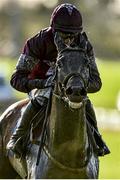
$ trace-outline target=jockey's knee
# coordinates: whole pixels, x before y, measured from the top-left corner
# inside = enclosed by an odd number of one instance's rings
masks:
[[[45,97],[41,96],[37,96],[37,97],[32,98],[31,102],[34,107],[38,109],[42,108],[40,107],[45,105],[46,104],[47,104],[48,99]]]
[[[32,96],[29,97],[32,97],[31,100],[32,105],[36,108],[39,109],[43,106],[47,105],[48,100],[50,95],[50,92],[51,88],[47,88],[43,89],[34,91]]]

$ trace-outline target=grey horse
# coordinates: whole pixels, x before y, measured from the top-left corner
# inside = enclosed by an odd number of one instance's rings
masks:
[[[86,118],[85,111],[85,106],[88,99],[87,96],[87,87],[89,76],[89,61],[84,50],[78,47],[71,48],[69,47],[62,48],[60,44],[58,47],[58,55],[56,64],[55,68],[54,81],[55,85],[51,89],[51,93],[49,101],[45,111],[45,116],[42,116],[41,113],[38,113],[37,118],[38,120],[44,117],[43,128],[42,132],[38,125],[31,127],[28,138],[26,155],[18,159],[12,152],[8,152],[7,157],[15,171],[19,174],[21,178],[36,179],[82,179],[94,179],[98,179],[99,169],[99,162],[98,157],[96,151],[96,146],[89,123]],[[28,99],[21,101],[14,104],[5,111],[1,117],[0,122],[0,126],[2,130],[1,140],[4,147],[3,154],[7,154],[5,148],[8,141],[14,129],[19,121],[21,114],[29,100]]]

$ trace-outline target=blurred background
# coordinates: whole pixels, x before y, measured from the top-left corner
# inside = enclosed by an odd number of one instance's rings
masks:
[[[89,96],[92,101],[94,105],[98,121],[99,128],[104,139],[110,148],[111,150],[111,154],[107,156],[100,158],[100,178],[109,179],[120,179],[120,111],[120,0],[76,0],[7,0],[0,0],[0,113],[2,113],[8,106],[14,102],[27,97],[26,94],[17,92],[10,87],[9,81],[22,48],[26,40],[30,37],[36,34],[41,29],[49,26],[50,17],[52,12],[56,5],[63,3],[71,3],[77,6],[77,7],[81,12],[83,16],[83,20],[84,30],[87,34],[94,47],[95,52],[96,56],[96,60],[101,76],[103,84],[101,91],[97,93],[93,94],[89,94]]]

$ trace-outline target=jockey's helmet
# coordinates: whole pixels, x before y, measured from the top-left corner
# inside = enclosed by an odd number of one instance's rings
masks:
[[[59,5],[54,9],[54,10],[51,16],[50,25],[53,29],[55,31],[59,31],[73,33],[77,33],[82,31],[82,16],[80,12],[74,5],[67,3]]]

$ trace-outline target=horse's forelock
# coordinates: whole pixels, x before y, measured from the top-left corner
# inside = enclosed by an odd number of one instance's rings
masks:
[[[58,56],[57,61],[58,65],[64,66],[64,69],[68,69],[73,70],[71,69],[75,70],[73,69],[74,67],[76,71],[76,68],[79,69],[85,66],[87,61],[85,58],[85,56],[84,52],[73,48],[66,48],[60,52]]]

